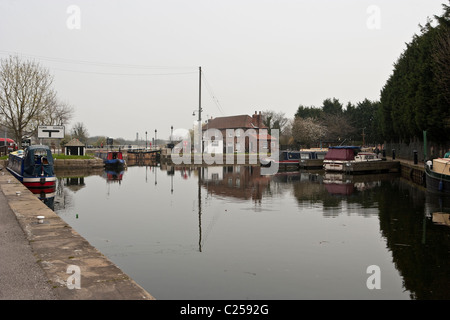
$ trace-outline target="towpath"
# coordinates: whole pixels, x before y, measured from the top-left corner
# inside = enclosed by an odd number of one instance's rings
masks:
[[[153,296],[145,290],[90,244],[17,180],[4,168],[0,166],[0,300],[154,300]],[[37,216],[45,216],[41,224],[38,220]]]

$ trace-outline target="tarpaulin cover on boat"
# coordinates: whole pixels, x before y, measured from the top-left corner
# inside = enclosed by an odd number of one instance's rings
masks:
[[[330,147],[324,159],[327,160],[354,160],[355,155],[361,150],[357,147]]]
[[[30,146],[25,150],[24,157],[24,176],[41,176],[42,174],[45,176],[54,176],[53,159],[50,148],[44,145],[36,145],[34,146]]]

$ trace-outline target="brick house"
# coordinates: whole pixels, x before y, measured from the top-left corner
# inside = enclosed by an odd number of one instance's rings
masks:
[[[236,152],[257,153],[259,150],[260,143],[264,151],[270,152],[272,140],[275,139],[268,134],[260,131],[260,129],[264,129],[268,130],[269,128],[263,124],[261,112],[257,113],[256,111],[252,116],[246,115],[241,115],[213,118],[207,120],[207,123],[202,126],[204,146],[204,153],[232,153]],[[222,136],[222,140],[218,139],[214,136],[210,136],[211,130],[210,130],[205,134],[208,129],[216,129],[220,131]]]

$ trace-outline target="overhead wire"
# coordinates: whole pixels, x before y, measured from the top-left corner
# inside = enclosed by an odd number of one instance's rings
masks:
[[[196,73],[195,71],[191,72],[184,72],[164,73],[122,73],[102,72],[90,71],[74,70],[70,70],[58,68],[52,68],[55,70],[70,72],[82,73],[91,74],[108,75],[129,76],[153,76],[174,75],[179,75],[192,74]]]
[[[219,111],[223,116],[224,114],[224,112],[221,106],[220,102],[216,97],[216,96],[213,91],[210,85],[207,80],[205,75],[203,71],[202,72],[202,77],[206,86],[207,89],[211,97],[211,98],[216,105]]]
[[[17,55],[34,58],[45,61],[54,62],[75,64],[88,65],[98,66],[105,67],[128,68],[149,69],[193,69],[189,66],[181,66],[177,67],[171,66],[158,66],[140,65],[128,64],[112,63],[93,61],[80,60],[61,58],[49,57],[16,52],[0,50],[0,54],[7,55]]]
[[[64,68],[53,67],[52,69],[61,71],[70,72],[92,74],[107,75],[130,76],[153,76],[176,75],[194,74],[196,71],[181,71],[184,70],[193,70],[193,67],[179,67],[157,66],[126,64],[113,63],[99,62],[61,58],[49,57],[8,51],[0,50],[0,55],[18,55],[43,61],[61,63],[65,64],[80,65],[99,67],[118,68],[148,70],[166,70],[166,72],[150,73],[140,73],[118,72],[111,72],[84,70],[76,70]],[[169,73],[168,70],[174,70]]]
[[[81,60],[62,58],[51,57],[10,51],[0,50],[0,55],[16,55],[36,59],[42,61],[52,62],[66,64],[101,67],[131,69],[148,70],[161,70],[166,72],[139,73],[119,72],[91,71],[93,70],[77,70],[55,67],[51,69],[65,72],[69,72],[89,74],[94,74],[112,76],[164,76],[181,75],[194,74],[193,67],[181,66],[176,67],[164,66],[155,66],[130,64],[110,63],[105,62]],[[219,100],[216,96],[203,71],[201,74],[207,90],[212,100],[221,114],[224,115],[224,111]]]

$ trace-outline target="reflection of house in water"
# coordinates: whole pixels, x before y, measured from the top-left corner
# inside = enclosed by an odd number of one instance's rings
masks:
[[[215,166],[203,167],[201,168],[202,184],[210,193],[218,195],[232,197],[242,199],[246,199],[261,200],[264,192],[269,186],[271,177],[261,175],[261,166],[244,166],[234,165],[232,166]]]

